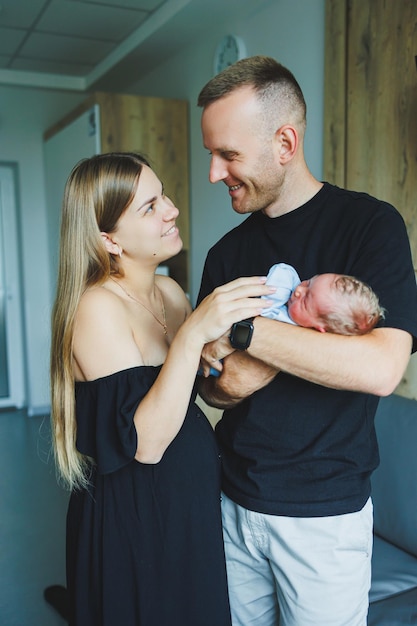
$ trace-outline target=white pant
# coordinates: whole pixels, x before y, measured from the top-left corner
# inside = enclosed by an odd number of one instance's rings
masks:
[[[356,513],[329,517],[313,518],[295,518],[263,514],[247,510],[236,504],[223,494],[222,499],[223,528],[233,626],[366,626],[371,572],[373,509],[370,498],[362,510]]]

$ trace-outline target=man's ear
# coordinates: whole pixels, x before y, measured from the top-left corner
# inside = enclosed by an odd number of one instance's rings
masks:
[[[293,159],[298,149],[299,141],[298,133],[295,127],[289,124],[286,124],[278,128],[275,134],[275,144],[277,151],[279,160],[282,165]]]
[[[112,240],[110,236],[106,233],[105,232],[101,232],[100,234],[104,243],[106,249],[109,253],[114,255],[121,256],[122,252],[122,250],[118,244]]]

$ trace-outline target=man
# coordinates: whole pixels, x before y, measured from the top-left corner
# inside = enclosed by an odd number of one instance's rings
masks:
[[[204,378],[199,391],[208,404],[227,409],[216,428],[223,464],[223,521],[233,625],[286,626],[366,626],[372,545],[372,503],[370,499],[370,476],[379,461],[373,420],[379,397],[392,393],[401,379],[417,338],[417,291],[406,230],[402,218],[392,206],[362,193],[349,192],[316,180],[305,163],[303,148],[307,108],[300,88],[292,73],[271,58],[257,56],[240,61],[213,78],[200,92],[198,103],[202,108],[203,145],[211,152],[210,181],[226,183],[234,211],[250,216],[221,239],[208,253],[199,296],[200,300],[220,284],[242,275],[265,275],[271,265],[279,261],[293,265],[302,279],[321,273],[342,273],[355,276],[372,286],[386,312],[385,324],[362,336],[349,337],[312,330],[260,317],[235,325],[230,336],[205,346],[205,373],[213,364],[222,369],[221,376]]]

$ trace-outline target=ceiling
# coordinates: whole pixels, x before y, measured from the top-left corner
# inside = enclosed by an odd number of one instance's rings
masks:
[[[197,38],[199,34],[229,17],[242,14],[262,4],[259,0],[0,0],[0,84],[16,85],[84,91],[90,89],[119,89],[124,87],[127,81],[133,82]]]

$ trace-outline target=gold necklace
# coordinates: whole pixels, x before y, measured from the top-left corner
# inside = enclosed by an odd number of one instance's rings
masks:
[[[139,300],[128,292],[121,283],[117,281],[110,275],[110,279],[123,290],[126,295],[131,299],[139,304],[149,312],[154,318],[162,327],[166,336],[168,332],[166,321],[166,315],[164,303],[161,291],[160,290],[156,284],[155,288],[159,295],[161,303],[161,307],[163,322],[155,315],[151,309],[150,309]]]

